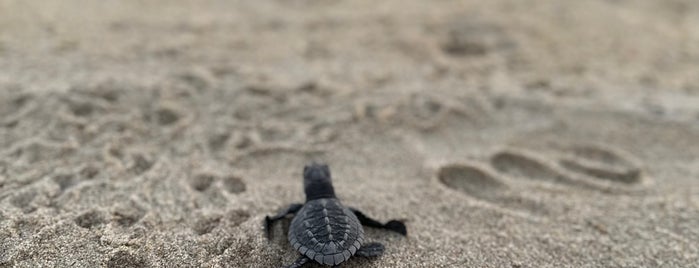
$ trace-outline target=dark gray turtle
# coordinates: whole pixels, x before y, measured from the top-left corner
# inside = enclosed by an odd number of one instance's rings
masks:
[[[304,188],[306,196],[306,204],[292,204],[287,209],[272,217],[265,216],[265,230],[269,239],[271,232],[271,225],[276,221],[281,219],[290,214],[296,214],[289,227],[288,240],[294,248],[302,254],[295,262],[287,267],[294,268],[301,267],[311,259],[321,264],[335,266],[347,260],[354,255],[366,257],[380,256],[384,250],[384,246],[379,243],[365,243],[363,225],[395,231],[403,235],[407,234],[406,226],[401,221],[393,220],[383,224],[366,216],[358,210],[346,207],[337,199],[332,184],[329,166],[315,163],[304,167]]]

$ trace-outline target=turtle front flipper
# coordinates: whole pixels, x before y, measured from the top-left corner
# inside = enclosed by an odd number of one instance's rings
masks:
[[[283,267],[285,268],[299,268],[306,264],[310,259],[304,255],[304,256],[299,257],[293,264]]]
[[[275,222],[285,217],[290,214],[293,214],[299,211],[303,206],[302,204],[291,204],[288,208],[280,212],[276,215],[271,217],[267,216],[265,218],[265,223],[264,228],[268,239],[272,238],[271,237],[271,225]]]
[[[365,215],[361,212],[353,208],[349,208],[356,216],[359,220],[361,224],[366,226],[384,229],[392,231],[399,233],[403,235],[407,235],[407,229],[405,225],[402,221],[392,220],[384,224],[376,220],[370,218]]]
[[[368,257],[374,257],[379,256],[383,254],[385,248],[382,244],[374,242],[375,243],[370,243],[362,246],[356,253],[357,256]]]

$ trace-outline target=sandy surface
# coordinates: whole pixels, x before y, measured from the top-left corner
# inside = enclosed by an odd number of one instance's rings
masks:
[[[276,226],[271,243],[262,235],[262,219],[290,203],[302,201],[301,174],[303,164],[316,159],[331,164],[336,190],[343,201],[380,220],[405,219],[409,237],[368,229],[368,240],[386,244],[386,255],[374,260],[354,258],[342,267],[699,267],[699,142],[699,2],[693,0],[643,1],[402,1],[46,1],[0,0],[0,267],[277,267],[298,257],[285,240],[285,222]]]

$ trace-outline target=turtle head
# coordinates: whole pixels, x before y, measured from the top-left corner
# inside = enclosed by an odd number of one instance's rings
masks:
[[[304,167],[303,175],[304,179],[304,189],[307,199],[307,201],[322,198],[334,198],[335,196],[334,190],[332,183],[329,167],[325,164],[312,163]]]

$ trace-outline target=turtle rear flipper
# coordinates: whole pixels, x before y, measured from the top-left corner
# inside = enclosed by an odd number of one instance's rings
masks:
[[[379,256],[383,254],[385,248],[384,245],[374,242],[362,246],[356,253],[357,256],[368,257],[374,257]]]

